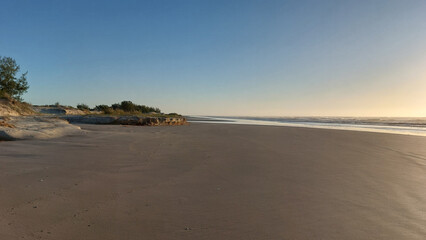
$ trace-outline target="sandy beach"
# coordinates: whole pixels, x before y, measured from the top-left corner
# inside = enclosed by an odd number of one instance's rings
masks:
[[[130,239],[352,239],[426,239],[426,137],[336,130],[283,127],[193,123],[187,126],[159,127],[81,125],[84,134],[47,140],[31,140],[11,142],[0,142],[0,240],[16,239],[100,239],[105,240]]]

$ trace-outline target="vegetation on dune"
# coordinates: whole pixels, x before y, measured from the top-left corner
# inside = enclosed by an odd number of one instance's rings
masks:
[[[88,105],[82,103],[77,105],[77,109],[84,111],[90,111],[90,109]]]
[[[29,87],[26,78],[27,72],[20,75],[22,76],[17,76],[20,70],[20,67],[13,58],[0,56],[0,105],[1,103],[0,109],[9,113],[14,112],[18,114],[26,115],[35,114],[30,104],[22,102],[22,95],[27,91]],[[5,126],[5,123],[2,124]]]
[[[122,101],[121,103],[117,103],[110,106],[114,110],[121,110],[125,112],[131,112],[150,113],[161,113],[161,110],[158,108],[150,107],[148,106],[135,104],[130,101]]]
[[[14,100],[13,99],[9,94],[1,90],[0,91],[0,99],[4,99],[10,101]]]
[[[67,105],[63,105],[58,102],[57,102],[53,104],[48,105],[50,104],[40,105],[35,105],[33,106],[39,107],[43,107],[58,108],[73,109],[75,108],[72,106]]]
[[[113,108],[107,105],[97,105],[94,109],[94,110],[103,112],[105,114],[110,114],[114,113],[114,112]]]
[[[134,102],[128,101],[123,101],[120,103],[112,104],[111,106],[105,105],[98,105],[94,108],[95,110],[104,112],[106,114],[116,114],[120,115],[125,114],[145,114],[149,113],[154,114],[161,114],[161,110],[159,108],[151,107],[144,105],[140,105],[132,103]]]
[[[3,110],[15,112],[19,114],[26,115],[30,115],[35,114],[31,105],[25,102],[21,102],[17,100],[12,98],[6,94],[2,96],[4,97],[0,97],[0,112]]]
[[[17,75],[20,71],[20,67],[13,58],[7,57],[0,57],[0,98],[5,98],[10,100],[12,98],[17,100],[22,101],[22,95],[28,90],[29,86],[26,79],[27,72],[23,73],[19,78]]]
[[[133,115],[151,117],[183,117],[176,113],[172,113],[166,114],[162,113],[160,109],[158,108],[135,104],[130,101],[121,101],[123,102],[110,105],[106,105],[104,104],[95,106],[94,108],[90,108],[90,106],[84,103],[80,103],[75,107],[69,106],[65,106],[58,103],[51,105],[39,105],[35,107],[49,107],[54,108],[73,109],[77,109],[82,111],[88,114],[99,114],[99,112],[106,115],[125,116]]]

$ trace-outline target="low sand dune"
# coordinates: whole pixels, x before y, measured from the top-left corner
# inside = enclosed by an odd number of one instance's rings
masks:
[[[29,116],[25,117],[8,117],[4,122],[3,126],[0,124],[0,140],[4,140],[8,141],[15,140],[40,139],[45,139],[61,137],[67,135],[71,135],[78,134],[82,131],[79,126],[71,125],[67,121],[59,119],[46,117],[36,116]]]
[[[0,98],[0,117],[9,116],[17,116],[28,115],[32,115],[35,113],[34,112],[29,104],[25,103],[23,103],[13,100],[4,99]]]

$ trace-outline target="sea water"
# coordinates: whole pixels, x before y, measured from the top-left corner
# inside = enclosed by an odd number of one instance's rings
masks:
[[[426,118],[392,118],[388,117],[382,118],[368,118],[364,117],[360,118],[354,117],[235,117],[213,116],[193,116],[188,118],[189,122],[219,123],[226,124],[266,125],[273,126],[286,126],[297,127],[320,128],[328,129],[351,130],[359,131],[378,132],[400,134],[411,135],[426,136]]]

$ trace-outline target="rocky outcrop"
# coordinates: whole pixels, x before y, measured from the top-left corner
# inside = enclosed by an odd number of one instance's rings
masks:
[[[81,133],[80,127],[69,124],[68,122],[60,119],[48,117],[34,116],[28,116],[26,117],[11,117],[6,120],[1,120],[6,124],[0,125],[0,140],[7,141],[15,140],[34,139],[47,139],[61,137],[67,135],[72,135]]]
[[[182,125],[187,124],[186,118],[182,117],[153,117],[131,116],[62,116],[59,118],[66,120],[71,123],[96,124],[110,124],[127,125],[150,126],[156,126],[177,125]]]

